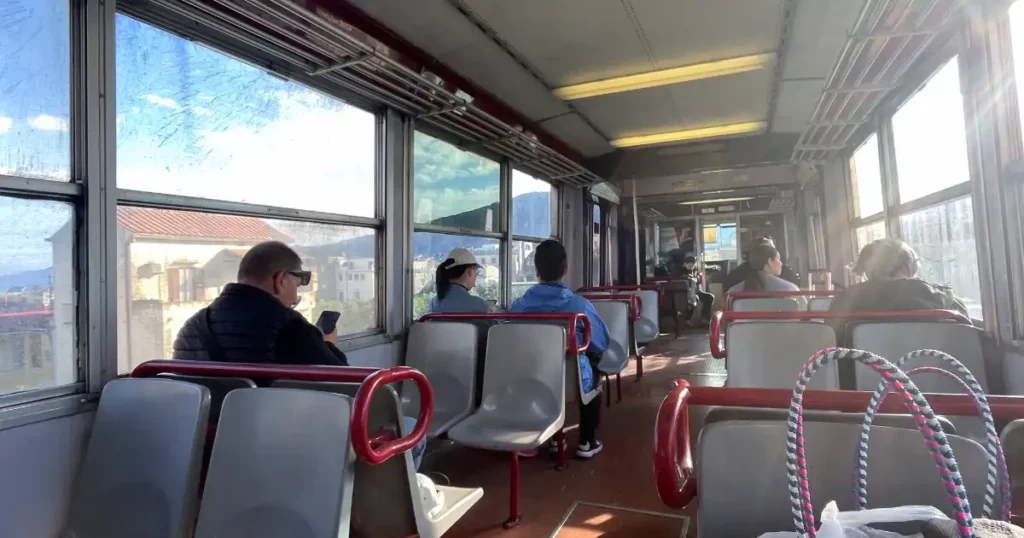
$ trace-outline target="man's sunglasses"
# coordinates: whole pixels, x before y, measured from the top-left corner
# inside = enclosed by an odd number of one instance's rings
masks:
[[[300,278],[302,286],[307,286],[311,283],[312,271],[304,271],[298,270],[296,271],[287,271],[287,273],[293,276]]]

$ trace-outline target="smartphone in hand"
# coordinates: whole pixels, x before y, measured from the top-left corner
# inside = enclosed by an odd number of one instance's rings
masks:
[[[336,311],[325,310],[320,315],[315,325],[320,329],[323,334],[330,334],[336,330],[337,323],[340,318],[340,313]]]

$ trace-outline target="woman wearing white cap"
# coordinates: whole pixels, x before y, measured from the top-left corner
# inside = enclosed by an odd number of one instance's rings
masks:
[[[482,267],[478,263],[474,255],[468,249],[456,248],[450,252],[447,259],[437,266],[435,280],[437,296],[431,300],[429,307],[430,313],[486,313],[492,310],[491,304],[483,298],[471,294],[470,291],[475,285],[479,271]]]

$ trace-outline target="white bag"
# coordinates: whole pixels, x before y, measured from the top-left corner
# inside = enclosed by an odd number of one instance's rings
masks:
[[[940,510],[929,506],[908,506],[840,512],[835,501],[830,501],[821,513],[821,526],[817,532],[817,538],[905,538],[907,535],[871,528],[867,525],[875,523],[925,522],[935,519],[949,519]],[[799,536],[795,531],[763,533],[759,538],[787,538]],[[922,534],[915,534],[910,537],[920,537]]]

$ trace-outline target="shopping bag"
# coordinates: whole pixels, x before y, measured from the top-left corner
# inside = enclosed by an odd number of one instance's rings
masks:
[[[814,538],[818,537],[810,493],[804,446],[803,421],[803,395],[810,380],[815,372],[826,364],[845,359],[857,361],[871,368],[887,382],[892,383],[913,417],[940,472],[940,476],[952,505],[958,529],[962,538],[973,538],[971,527],[973,521],[968,500],[953,452],[943,431],[927,401],[905,373],[888,360],[869,352],[839,348],[830,348],[818,352],[810,358],[801,371],[792,395],[788,419],[787,446],[787,469],[791,506],[796,534],[799,538]],[[825,532],[833,534],[842,530],[842,524],[837,528],[834,524],[824,528]]]
[[[924,349],[911,352],[898,359],[895,365],[899,367],[916,358],[925,357],[937,358],[949,364],[958,373],[931,366],[921,366],[905,372],[909,378],[922,373],[929,373],[946,376],[956,381],[974,401],[985,427],[986,435],[985,449],[988,454],[988,464],[984,500],[981,517],[992,518],[994,497],[998,481],[1001,502],[999,513],[995,516],[1002,521],[1009,521],[1012,502],[1011,491],[1005,457],[986,395],[975,377],[959,360],[944,352],[936,350]],[[861,438],[855,457],[853,494],[854,506],[864,509],[867,505],[867,467],[870,432],[874,416],[881,402],[892,388],[892,383],[883,380],[875,390],[865,414]]]
[[[869,526],[873,524],[885,524],[919,522],[923,523],[935,519],[948,519],[939,509],[927,506],[906,506],[891,508],[870,509],[847,512],[839,512],[835,501],[830,501],[821,513],[821,525],[816,534],[817,538],[893,538],[920,537],[922,534],[902,534]],[[793,538],[799,536],[796,532],[787,531],[761,534],[759,538]]]

